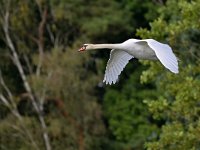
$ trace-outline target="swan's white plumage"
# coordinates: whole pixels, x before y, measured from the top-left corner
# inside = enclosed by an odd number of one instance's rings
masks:
[[[105,48],[112,49],[110,55],[110,57],[107,64],[104,78],[103,82],[106,82],[106,84],[115,84],[118,78],[118,77],[127,64],[131,58],[135,58],[149,60],[158,60],[168,69],[172,72],[174,73],[178,73],[178,63],[177,59],[172,50],[170,46],[166,44],[163,44],[155,40],[151,39],[140,40],[136,39],[131,39],[119,44],[84,44],[84,46],[78,51],[81,51],[93,49],[100,49]]]
[[[148,42],[147,43],[150,47],[152,49],[155,51],[157,57],[164,66],[174,73],[178,73],[178,63],[177,59],[172,50],[170,46],[166,44],[163,44],[154,40],[150,39],[146,39],[148,40],[142,40],[144,41]]]
[[[107,64],[104,78],[103,82],[106,82],[106,84],[113,84],[111,83],[115,84],[118,78],[118,77],[124,68],[131,58],[133,58],[133,56],[132,56],[126,52],[125,51],[113,49],[112,51],[111,49],[110,57]]]

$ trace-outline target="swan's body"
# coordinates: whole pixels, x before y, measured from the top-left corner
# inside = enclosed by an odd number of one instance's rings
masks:
[[[104,80],[102,80],[108,84],[116,83],[118,77],[123,69],[129,61],[130,59],[134,58],[148,60],[158,60],[168,69],[172,72],[174,73],[178,73],[178,62],[176,57],[172,51],[171,46],[170,48],[167,44],[163,44],[155,40],[151,39],[141,40],[134,39],[130,39],[120,44],[85,44],[78,50],[80,51],[96,49],[104,49],[104,48],[108,49],[112,49],[110,54],[110,58],[108,61],[105,73]]]

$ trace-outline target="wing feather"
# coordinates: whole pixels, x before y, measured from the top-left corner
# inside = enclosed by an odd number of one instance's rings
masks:
[[[106,82],[106,84],[113,84],[111,83],[115,84],[118,78],[118,77],[122,71],[125,67],[126,65],[133,56],[132,56],[126,52],[125,51],[113,49],[112,51],[111,49],[110,57],[107,64],[104,78],[103,82]]]
[[[174,73],[178,73],[179,72],[178,67],[178,61],[172,50],[170,46],[166,44],[163,44],[159,42],[152,39],[146,39],[148,40],[144,40],[142,41],[146,41],[150,48],[154,50],[156,54],[156,55],[162,64],[168,69],[172,72]]]

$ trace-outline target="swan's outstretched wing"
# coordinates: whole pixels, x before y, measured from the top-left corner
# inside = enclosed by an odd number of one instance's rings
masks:
[[[162,64],[172,72],[174,73],[178,73],[179,72],[178,69],[178,63],[177,59],[172,50],[170,46],[166,44],[163,44],[159,42],[152,39],[146,39],[148,40],[144,40],[142,41],[146,41],[150,48],[154,50],[158,59],[159,59]]]
[[[112,51],[111,49],[110,57],[107,64],[104,78],[103,82],[106,82],[106,84],[110,84],[111,85],[112,83],[115,84],[118,78],[118,77],[124,68],[131,58],[133,58],[133,56],[132,56],[126,52],[125,51],[113,49]]]

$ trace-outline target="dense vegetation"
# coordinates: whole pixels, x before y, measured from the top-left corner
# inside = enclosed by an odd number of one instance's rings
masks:
[[[146,149],[153,150],[196,150],[200,148],[200,20],[200,0],[142,0],[114,0],[110,1],[104,0],[19,0],[0,0],[0,149],[5,150],[19,149],[24,150],[37,150],[42,149],[51,150],[105,150],[127,150],[131,149],[138,150]],[[130,38],[152,38],[170,44],[179,59],[180,74],[175,75],[163,68],[160,62],[131,60],[121,75],[119,82],[115,85],[109,86],[103,85],[102,81],[106,63],[109,56],[109,51],[95,51],[87,53],[77,53],[78,48],[84,43],[114,43],[121,42]]]

